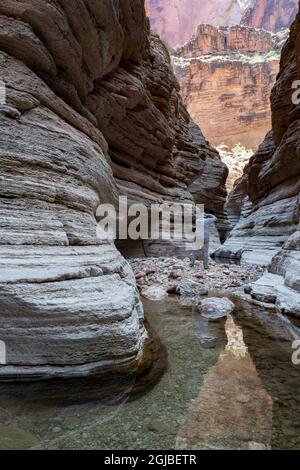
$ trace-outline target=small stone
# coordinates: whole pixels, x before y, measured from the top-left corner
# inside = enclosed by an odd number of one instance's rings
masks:
[[[167,293],[171,295],[175,295],[177,293],[178,285],[179,284],[176,284],[171,286],[167,289]]]
[[[153,274],[154,274],[156,273],[156,269],[147,269],[146,272],[146,276]]]
[[[277,296],[273,294],[260,292],[252,292],[251,296],[252,296],[253,299],[264,303],[275,304],[277,299]]]
[[[181,271],[176,271],[174,270],[170,272],[169,277],[170,279],[174,278],[172,279],[177,279],[181,277],[182,274]]]
[[[150,431],[158,433],[168,432],[169,431],[169,427],[162,421],[160,420],[154,419],[150,421],[146,424],[147,429]]]
[[[153,285],[144,290],[142,290],[142,296],[150,300],[152,300],[156,301],[161,300],[167,297],[168,295],[168,293],[162,288],[158,286],[154,285]]]
[[[198,283],[190,281],[191,282],[184,282],[178,285],[177,292],[179,295],[184,296],[190,297],[207,295],[208,293],[208,289],[205,285]]]
[[[213,336],[205,335],[201,335],[200,340],[201,346],[206,349],[212,349],[216,347],[217,343],[217,338]]]
[[[253,442],[249,442],[248,445],[249,450],[259,450],[257,451],[261,450],[264,451],[262,450],[266,450],[268,449],[266,445],[262,443]]]
[[[140,279],[146,276],[146,273],[144,272],[139,272],[135,274],[135,276],[136,280]]]
[[[52,431],[54,433],[60,433],[62,429],[59,427],[57,426],[53,428]]]
[[[204,277],[203,273],[197,273],[196,272],[195,277],[199,279],[203,279]]]
[[[208,298],[201,301],[198,306],[199,311],[203,317],[211,321],[217,321],[226,317],[232,313],[235,307],[233,303],[229,299],[225,298],[215,298],[211,297],[213,298]]]

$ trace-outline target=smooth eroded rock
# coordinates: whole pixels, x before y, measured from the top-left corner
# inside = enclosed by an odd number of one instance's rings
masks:
[[[198,305],[198,309],[202,316],[210,321],[217,321],[221,319],[225,318],[233,312],[235,307],[233,303],[229,299],[223,298],[216,298],[210,297],[212,298],[203,299]]]

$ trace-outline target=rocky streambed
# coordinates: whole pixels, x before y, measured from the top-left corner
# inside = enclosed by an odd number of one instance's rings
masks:
[[[264,270],[261,266],[251,265],[240,266],[233,264],[225,264],[212,262],[208,271],[203,269],[202,261],[196,261],[195,266],[191,268],[189,258],[181,259],[174,257],[170,257],[150,258],[134,258],[129,260],[136,277],[137,284],[142,296],[155,300],[162,298],[170,294],[177,294],[190,297],[199,294],[207,294],[210,290],[217,289],[224,289],[229,292],[234,292],[237,288],[241,288],[257,280],[261,275]]]

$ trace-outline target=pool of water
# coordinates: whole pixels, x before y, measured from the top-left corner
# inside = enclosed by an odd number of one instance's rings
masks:
[[[176,299],[171,298],[159,302],[145,301],[144,305],[148,320],[158,333],[168,352],[168,366],[160,381],[145,393],[134,400],[130,399],[133,382],[121,379],[112,390],[106,387],[106,393],[89,395],[88,385],[82,393],[87,398],[78,403],[64,401],[64,393],[68,398],[72,393],[67,384],[57,393],[49,390],[49,401],[45,391],[35,390],[37,399],[27,400],[33,393],[31,388],[25,385],[12,392],[7,386],[0,386],[0,449],[97,449],[110,450],[141,449],[208,448],[258,448],[262,446],[276,448],[300,448],[300,366],[294,366],[291,361],[290,325],[286,325],[287,333],[281,326],[281,319],[270,319],[261,313],[255,314],[239,310],[234,317],[235,326],[228,324],[225,329],[225,322],[211,323],[204,321],[192,307],[180,305]],[[244,336],[245,348],[228,348],[228,333],[234,337]],[[46,400],[39,400],[41,393],[46,394]],[[230,426],[235,421],[239,426]]]

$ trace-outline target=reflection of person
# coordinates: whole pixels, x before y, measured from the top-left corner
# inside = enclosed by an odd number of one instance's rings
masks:
[[[196,230],[201,230],[203,222],[204,224],[204,239],[203,248],[200,250],[195,250],[190,257],[191,267],[194,267],[196,261],[200,256],[202,252],[204,270],[209,268],[209,252],[210,232],[210,228],[211,224],[215,222],[217,219],[216,217],[210,214],[204,214],[204,221],[202,216],[196,220]]]

